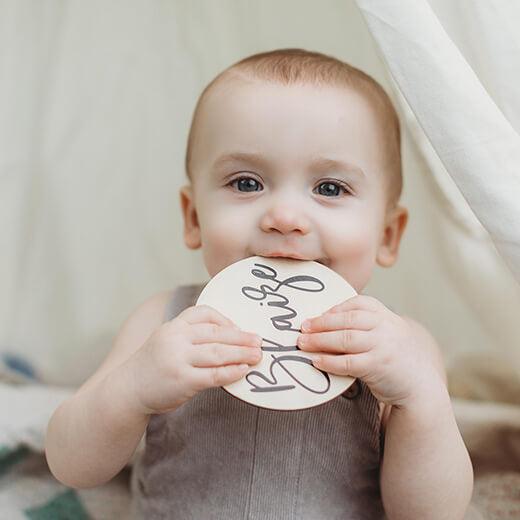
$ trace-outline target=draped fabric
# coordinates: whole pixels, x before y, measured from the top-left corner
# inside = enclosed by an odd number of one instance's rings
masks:
[[[227,65],[251,53],[282,47],[301,47],[331,54],[358,66],[380,81],[395,101],[403,121],[404,203],[411,213],[396,267],[377,270],[366,290],[397,311],[414,317],[430,329],[442,347],[448,367],[453,395],[516,402],[520,357],[518,349],[520,290],[511,272],[518,274],[518,149],[519,103],[515,86],[520,76],[518,25],[520,8],[516,2],[451,2],[447,0],[388,2],[355,1],[216,2],[78,1],[21,2],[0,0],[0,245],[0,352],[3,371],[17,370],[51,383],[77,385],[100,364],[125,316],[150,294],[182,284],[203,281],[207,276],[200,251],[189,251],[183,244],[178,188],[185,182],[183,163],[188,126],[197,96],[210,79]]]
[[[357,0],[372,34],[377,42],[396,82],[437,154],[479,220],[487,230],[516,277],[520,282],[520,156],[520,136],[487,92],[477,76],[446,32],[426,0],[406,0],[398,3],[376,0]],[[513,24],[515,19],[520,22],[520,7],[515,3],[496,2],[474,3],[474,18],[491,33],[491,22],[494,29],[501,28],[500,38],[484,40],[484,50],[499,59],[485,64],[499,75],[501,70],[496,63],[505,58],[507,67],[516,67],[519,73],[520,37]],[[501,80],[505,83],[511,81],[510,70],[502,68],[509,75]],[[520,114],[512,113],[513,119],[520,123]]]
[[[492,398],[486,382],[476,382],[479,377],[501,383],[502,390],[496,389],[495,396],[516,403],[520,381],[520,357],[512,348],[519,331],[515,328],[506,340],[503,334],[520,310],[520,289],[501,263],[503,259],[516,280],[520,281],[520,103],[515,80],[520,74],[520,37],[516,29],[520,21],[520,4],[503,0],[480,2],[452,2],[448,0],[407,0],[397,3],[385,0],[356,0],[392,78],[392,86],[412,136],[431,172],[434,192],[447,222],[437,225],[443,236],[438,245],[453,285],[474,311],[474,320],[483,320],[485,331],[472,349],[460,354],[451,367],[451,390],[456,393],[468,390],[485,398]],[[487,337],[496,353],[502,350],[502,359],[476,347],[491,330],[495,339]]]
[[[477,471],[473,505],[488,519],[520,516],[518,501],[520,437],[520,319],[520,216],[520,95],[520,3],[507,0],[321,0],[298,0],[243,2],[235,0],[123,0],[0,0],[0,409],[4,410],[0,451],[14,461],[0,497],[5,517],[16,518],[33,506],[48,515],[47,499],[56,508],[72,499],[47,472],[42,452],[46,421],[65,390],[51,385],[79,385],[101,363],[125,317],[142,301],[158,291],[208,280],[200,251],[189,251],[183,244],[178,188],[184,184],[184,152],[192,110],[203,87],[222,69],[247,55],[276,48],[300,47],[336,56],[371,74],[391,96],[401,117],[404,187],[402,202],[411,212],[396,266],[377,270],[365,290],[397,312],[421,321],[437,339],[445,358],[456,417]],[[94,518],[126,517],[129,494],[125,482],[112,483],[74,495]],[[18,457],[30,447],[40,464],[26,464]],[[34,383],[18,387],[10,381]],[[34,392],[41,392],[36,408]]]

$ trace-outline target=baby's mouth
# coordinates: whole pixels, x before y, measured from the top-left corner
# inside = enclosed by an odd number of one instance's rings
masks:
[[[318,259],[314,259],[306,258],[295,255],[271,254],[259,254],[259,256],[261,256],[271,258],[281,258],[297,260],[304,261],[314,261],[323,265],[327,266],[328,264],[328,260],[324,258]]]

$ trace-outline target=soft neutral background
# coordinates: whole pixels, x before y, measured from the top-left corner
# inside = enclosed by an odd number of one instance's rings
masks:
[[[422,133],[395,89],[354,1],[175,1],[72,1],[0,2],[0,351],[9,366],[26,361],[42,381],[76,386],[100,364],[125,316],[143,300],[158,291],[208,278],[199,252],[184,247],[178,189],[185,181],[183,165],[185,143],[194,104],[203,87],[223,68],[251,53],[282,47],[301,47],[331,54],[365,70],[381,82],[397,103],[403,120],[404,196],[411,217],[396,267],[377,270],[365,293],[374,295],[399,312],[408,314],[425,324],[441,344],[449,371],[451,395],[519,403],[520,351],[518,347],[520,290],[488,237],[436,159]],[[501,23],[503,32],[514,26],[514,8],[497,20],[464,2],[430,1],[441,22],[512,124],[520,128],[520,108],[515,86],[520,78],[518,67],[503,49],[494,24]]]
[[[16,520],[31,518],[127,518],[130,495],[126,470],[102,487],[78,491],[63,486],[50,475],[44,456],[44,437],[49,416],[102,361],[125,317],[149,295],[182,284],[208,280],[200,252],[184,248],[178,191],[185,180],[183,165],[186,139],[193,108],[202,89],[219,71],[249,54],[281,47],[300,47],[332,54],[368,72],[381,82],[396,103],[403,123],[404,196],[411,217],[396,267],[377,270],[365,293],[374,295],[398,312],[422,321],[436,337],[444,353],[455,415],[475,468],[475,489],[467,520],[520,518],[520,335],[520,287],[442,165],[412,111],[386,68],[384,46],[377,47],[354,0],[88,0],[0,0],[0,517]],[[395,27],[401,24],[417,31],[436,16],[473,69],[485,88],[517,133],[520,129],[520,32],[520,3],[506,0],[429,0],[434,11],[416,22],[412,12],[426,5],[426,0],[358,0],[358,4],[378,12],[368,20],[379,26],[379,37],[396,50],[403,35]],[[511,178],[496,166],[477,176],[473,199],[493,217],[493,181],[516,180],[513,154],[500,162],[510,166]],[[425,31],[414,38],[408,57],[427,55],[437,66],[433,73],[445,63]],[[507,231],[518,229],[511,208],[518,182],[512,182],[508,205],[496,205],[497,222]],[[450,114],[441,91],[419,88],[418,80],[415,101],[438,106],[443,119]],[[496,245],[517,255],[518,243],[505,231]],[[456,68],[442,78],[443,84],[464,85],[462,70]],[[404,53],[398,53],[397,64],[405,66]],[[474,187],[470,171],[466,191]],[[477,121],[484,106],[475,107]],[[409,73],[403,80],[414,86]]]

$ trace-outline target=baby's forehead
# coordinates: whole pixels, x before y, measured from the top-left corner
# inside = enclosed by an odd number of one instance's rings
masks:
[[[400,141],[397,117],[390,113],[392,107],[377,97],[361,90],[354,85],[331,83],[315,83],[307,81],[287,83],[275,80],[267,80],[235,73],[230,73],[209,84],[199,101],[189,138],[187,154],[187,165],[195,150],[207,152],[207,147],[192,146],[193,141],[211,143],[213,150],[215,136],[226,136],[227,141],[220,139],[220,145],[211,162],[202,158],[205,154],[195,153],[198,163],[201,158],[207,167],[223,151],[241,150],[239,144],[248,140],[243,137],[251,135],[248,143],[262,153],[261,143],[270,138],[272,142],[281,136],[294,135],[312,128],[312,118],[306,115],[323,112],[327,116],[318,121],[324,123],[315,129],[316,139],[307,140],[306,144],[317,141],[316,151],[322,151],[324,141],[337,143],[330,147],[334,151],[345,151],[344,158],[355,157],[357,152],[379,170],[389,170],[392,178],[400,178]],[[343,122],[344,134],[334,128],[334,120]],[[378,184],[389,181],[382,171],[377,180]],[[272,121],[273,125],[259,123],[261,119]],[[285,110],[284,103],[293,106],[295,110]],[[285,133],[274,132],[279,126],[283,126]],[[343,146],[342,136],[346,135],[347,146]],[[286,152],[282,147],[280,156]],[[327,135],[325,141],[319,138]],[[401,183],[390,181],[397,186]],[[280,108],[278,112],[271,107]]]
[[[197,120],[197,132],[216,137],[224,131],[230,138],[234,137],[241,141],[246,141],[249,134],[253,140],[256,136],[288,139],[288,135],[296,137],[303,132],[313,133],[314,137],[311,142],[318,142],[328,139],[332,148],[342,142],[353,147],[359,142],[374,149],[380,149],[379,143],[384,131],[384,123],[368,98],[354,89],[341,85],[317,85],[307,82],[284,84],[280,82],[237,77],[232,77],[215,84],[206,95],[205,102],[201,104]],[[262,141],[253,143],[259,145]]]
[[[251,114],[262,116],[267,112],[275,112],[279,108],[280,117],[293,120],[293,123],[303,125],[308,123],[305,116],[317,111],[330,116],[329,122],[343,121],[345,125],[356,126],[361,122],[372,127],[372,135],[378,134],[378,140],[388,128],[388,122],[384,112],[376,99],[356,87],[334,83],[315,83],[307,81],[285,83],[241,76],[231,76],[219,80],[204,93],[197,119],[200,126],[207,124],[211,116],[220,115],[220,122],[225,122],[232,117],[241,117]],[[295,111],[287,110],[287,105],[295,106]],[[364,135],[360,132],[360,138]]]

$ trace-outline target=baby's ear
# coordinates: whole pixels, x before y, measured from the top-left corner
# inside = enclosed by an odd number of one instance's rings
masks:
[[[184,223],[184,241],[186,246],[190,249],[197,249],[201,247],[201,239],[200,228],[196,208],[195,206],[192,186],[189,184],[180,188],[180,200]]]
[[[399,247],[402,235],[407,224],[408,218],[408,211],[405,207],[397,206],[390,210],[386,218],[385,227],[381,244],[380,244],[376,259],[378,264],[383,267],[390,267],[397,261]]]

